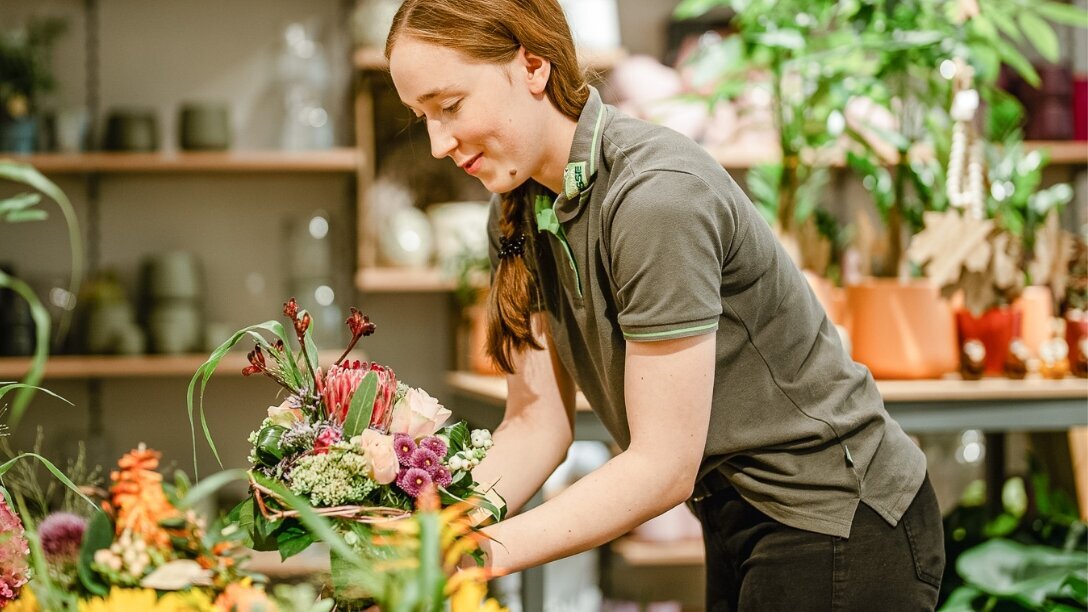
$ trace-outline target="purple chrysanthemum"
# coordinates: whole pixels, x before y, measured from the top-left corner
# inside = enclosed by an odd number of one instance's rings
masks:
[[[423,489],[432,483],[432,479],[425,469],[412,467],[402,471],[398,477],[397,481],[397,485],[409,495],[414,498],[418,496]]]
[[[418,448],[411,436],[401,433],[395,435],[394,443],[395,450],[400,466],[409,466],[412,453]]]
[[[428,449],[423,447],[418,447],[411,455],[409,459],[409,463],[411,467],[423,469],[433,476],[437,467],[440,467],[440,459],[435,453]]]
[[[444,466],[438,466],[434,472],[433,477],[433,481],[438,485],[442,487],[448,487],[452,482],[452,475],[449,469]]]
[[[79,554],[87,524],[87,519],[74,514],[63,512],[57,512],[46,517],[39,526],[39,535],[44,552],[50,561],[59,562],[74,561]]]
[[[18,597],[22,588],[29,580],[29,567],[28,563],[29,547],[24,536],[24,530],[21,520],[8,506],[2,496],[0,496],[0,608],[5,607],[8,602],[12,601]]]
[[[440,458],[445,458],[448,451],[448,447],[441,439],[436,436],[430,436],[423,439],[418,445],[431,451]]]

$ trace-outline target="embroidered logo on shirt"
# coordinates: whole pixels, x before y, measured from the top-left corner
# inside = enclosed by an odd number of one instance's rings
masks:
[[[572,162],[565,167],[564,172],[564,191],[567,198],[572,199],[589,186],[589,180],[586,162]]]

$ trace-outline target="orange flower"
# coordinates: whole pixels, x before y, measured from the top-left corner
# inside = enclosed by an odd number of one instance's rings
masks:
[[[111,473],[113,484],[110,489],[112,506],[115,512],[115,528],[118,536],[127,530],[135,538],[142,540],[149,546],[165,550],[170,546],[170,535],[158,524],[163,520],[179,514],[166,498],[162,485],[162,476],[156,470],[159,464],[160,453],[148,449],[142,442],[139,447],[125,455],[118,462],[119,470]]]

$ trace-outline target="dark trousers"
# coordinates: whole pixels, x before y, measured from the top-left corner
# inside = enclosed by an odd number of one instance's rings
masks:
[[[935,494],[927,476],[918,494],[895,528],[864,503],[858,504],[849,538],[830,536],[785,526],[756,509],[728,487],[692,504],[703,528],[706,551],[707,612],[842,611],[880,612],[934,610],[945,560],[942,522]]]

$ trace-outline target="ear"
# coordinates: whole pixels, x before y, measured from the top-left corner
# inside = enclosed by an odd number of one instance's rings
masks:
[[[517,65],[523,72],[530,90],[535,95],[543,95],[550,76],[551,68],[551,62],[547,59],[528,51],[524,47],[520,47],[518,54],[518,60]]]

